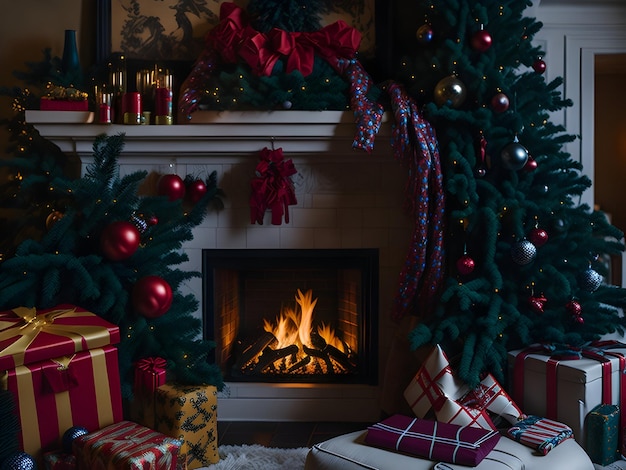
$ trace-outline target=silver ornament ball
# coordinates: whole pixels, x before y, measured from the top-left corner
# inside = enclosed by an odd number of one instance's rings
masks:
[[[501,153],[501,161],[504,167],[510,170],[519,170],[525,167],[529,157],[527,149],[518,142],[512,142],[505,146]]]
[[[593,292],[599,288],[603,281],[603,277],[596,271],[590,268],[583,272],[581,279],[581,285],[583,289],[589,292]]]

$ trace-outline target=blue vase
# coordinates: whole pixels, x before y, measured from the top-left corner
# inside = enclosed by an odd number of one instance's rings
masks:
[[[76,37],[76,30],[65,30],[65,39],[62,60],[62,70],[65,76],[77,79],[81,76],[81,70]]]

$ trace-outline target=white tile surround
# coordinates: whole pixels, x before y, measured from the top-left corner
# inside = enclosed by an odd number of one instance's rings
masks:
[[[350,147],[356,129],[350,112],[281,112],[207,113],[190,124],[169,126],[133,126],[60,123],[42,114],[32,113],[26,119],[35,125],[43,136],[53,140],[64,152],[79,155],[84,166],[89,163],[93,138],[100,133],[126,133],[126,147],[119,160],[121,174],[142,170],[168,173],[204,175],[216,170],[220,186],[226,194],[224,211],[210,213],[194,231],[194,238],[183,246],[190,259],[181,269],[201,271],[202,248],[378,248],[380,254],[379,365],[381,378],[394,329],[389,313],[412,231],[412,220],[403,212],[404,191],[408,171],[393,157],[389,141],[390,124],[384,122],[372,154]],[[380,387],[363,385],[229,383],[218,401],[219,420],[374,421],[380,417],[379,399]],[[271,226],[268,212],[263,225],[250,224],[249,208],[250,182],[262,147],[275,147],[283,148],[285,160],[291,158],[298,172],[294,177],[298,204],[289,208],[290,222]],[[186,286],[201,302],[202,296],[202,279],[195,279]]]

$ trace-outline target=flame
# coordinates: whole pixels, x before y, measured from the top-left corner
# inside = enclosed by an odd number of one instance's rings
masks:
[[[313,299],[313,290],[307,290],[305,294],[298,288],[295,298],[298,308],[283,307],[280,313],[273,322],[263,319],[263,329],[274,336],[277,342],[272,345],[273,350],[278,350],[295,345],[298,347],[298,353],[288,361],[293,364],[307,357],[303,347],[315,350],[316,346],[312,338],[314,310],[318,300],[317,298]],[[330,345],[344,353],[351,353],[350,349],[341,339],[337,337],[333,328],[322,322],[314,331],[325,341],[326,345]]]

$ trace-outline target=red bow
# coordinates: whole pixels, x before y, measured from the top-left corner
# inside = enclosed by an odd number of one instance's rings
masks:
[[[208,41],[221,55],[224,61],[234,64],[240,57],[249,65],[255,74],[270,76],[277,61],[282,57],[287,57],[286,73],[299,70],[304,77],[312,73],[316,53],[335,67],[338,58],[350,58],[355,55],[361,40],[361,34],[342,20],[333,23],[315,32],[289,32],[275,28],[266,34],[255,30],[248,22],[243,10],[231,2],[226,2],[221,4],[220,15],[220,23],[208,34]]]
[[[135,366],[135,393],[144,392],[153,393],[159,386],[165,384],[166,376],[167,361],[160,357],[149,357],[138,360]]]
[[[258,223],[262,226],[265,210],[272,209],[272,225],[280,225],[284,214],[286,223],[289,222],[288,206],[297,203],[293,183],[289,177],[297,172],[291,160],[284,161],[282,148],[271,150],[264,148],[260,154],[260,161],[255,169],[256,177],[251,181],[252,193],[250,199],[251,223]]]

